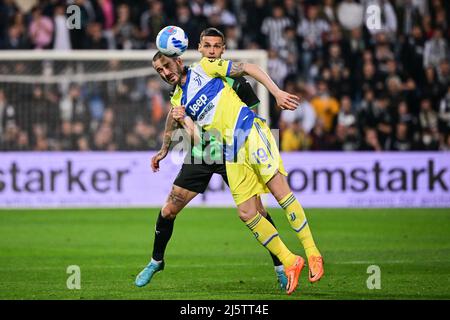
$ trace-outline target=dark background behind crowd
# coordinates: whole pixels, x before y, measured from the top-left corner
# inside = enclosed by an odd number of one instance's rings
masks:
[[[82,0],[66,1],[0,0],[0,50],[44,49],[57,50],[112,50],[154,49],[156,34],[166,25],[178,25],[188,33],[190,49],[196,49],[200,32],[207,27],[216,27],[225,33],[227,49],[265,49],[269,53],[268,73],[280,87],[303,98],[300,108],[294,112],[277,110],[272,99],[270,109],[271,127],[281,129],[281,151],[310,150],[381,151],[450,150],[450,79],[449,44],[450,0],[325,0],[321,1],[295,0],[274,1],[264,0],[175,0],[169,1],[147,0]],[[100,84],[73,84],[65,88],[38,84],[30,85],[26,93],[12,90],[9,84],[0,82],[0,150],[150,150],[160,148],[165,117],[169,109],[168,95],[157,77],[148,77],[144,82],[111,81]],[[66,7],[73,3],[81,9],[81,28],[70,30],[66,27]],[[0,73],[20,74],[26,66],[17,63],[12,70],[0,65]],[[366,14],[378,7],[379,21]],[[115,68],[115,62],[111,61],[108,69]]]

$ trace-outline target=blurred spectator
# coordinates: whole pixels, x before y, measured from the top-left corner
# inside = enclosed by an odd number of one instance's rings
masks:
[[[301,124],[300,119],[296,119],[292,122],[287,122],[286,127],[281,134],[281,151],[285,151],[288,152],[292,151],[305,150],[309,149],[311,142],[309,136],[305,132]]]
[[[324,20],[331,24],[337,21],[337,14],[336,12],[334,0],[324,0],[323,2],[323,6],[320,7],[319,13],[319,17]]]
[[[101,50],[108,49],[108,43],[107,38],[103,36],[101,24],[99,23],[91,23],[87,26],[86,43],[84,47],[85,49],[94,50]]]
[[[75,144],[75,138],[73,134],[72,133],[72,126],[71,122],[67,121],[62,121],[61,130],[60,136],[58,138],[59,144],[59,148],[60,150],[69,151],[74,150]]]
[[[21,50],[28,49],[29,45],[26,36],[17,25],[11,25],[8,29],[7,35],[5,37],[0,46],[1,49],[10,50]]]
[[[447,40],[443,36],[443,30],[439,28],[434,30],[433,36],[430,40],[426,41],[424,51],[424,61],[423,63],[425,68],[432,66],[433,67],[437,67],[441,61],[449,59],[449,49]]]
[[[273,81],[280,87],[283,87],[284,81],[288,74],[288,66],[287,68],[286,62],[281,59],[280,58],[277,51],[273,49],[269,49],[268,52],[268,72]]]
[[[166,115],[166,111],[164,110],[165,106],[165,100],[162,94],[161,89],[161,83],[159,79],[155,78],[151,78],[147,83],[146,97],[147,99],[147,107],[146,114],[142,114],[145,119],[150,119],[153,125],[157,125],[162,123],[163,119]]]
[[[80,151],[90,151],[91,149],[91,148],[88,137],[84,135],[82,136],[80,136],[77,140],[77,150]]]
[[[335,118],[339,111],[339,103],[335,98],[330,95],[327,83],[323,80],[320,80],[318,84],[318,91],[316,96],[311,100],[311,104],[316,112],[318,118],[320,118],[323,124],[323,128],[326,133],[330,133],[333,128],[334,117]]]
[[[411,141],[409,132],[408,131],[408,126],[404,123],[398,123],[396,126],[395,134],[393,137],[389,137],[386,142],[386,144],[384,148],[385,150],[394,151],[409,151],[414,150],[413,142]]]
[[[32,140],[33,150],[36,151],[46,151],[50,150],[50,146],[49,144],[46,126],[39,123],[33,125]]]
[[[349,96],[343,96],[340,101],[341,101],[340,111],[339,112],[337,116],[337,125],[347,128],[351,126],[355,126],[356,124],[357,119],[355,114],[353,110],[351,100]]]
[[[450,134],[445,134],[447,135],[444,135],[440,144],[439,149],[441,151],[450,151]]]
[[[85,125],[89,123],[89,117],[88,110],[81,96],[81,90],[78,84],[72,84],[66,96],[61,100],[59,108],[60,108],[61,119],[62,121],[77,122],[77,121],[81,122]]]
[[[418,84],[422,85],[424,81],[423,61],[423,57],[425,44],[425,39],[421,27],[418,25],[414,25],[410,34],[408,34],[405,42],[402,46],[401,51],[401,60],[403,61],[403,65],[405,69],[413,78]]]
[[[399,25],[399,33],[404,35],[408,35],[411,33],[414,26],[420,23],[421,19],[420,6],[419,8],[418,2],[426,2],[422,0],[418,1],[409,0],[405,0],[401,2],[397,2],[397,13]]]
[[[191,36],[189,40],[188,47],[190,49],[196,49],[199,41],[190,35],[198,35],[202,31],[198,29],[198,24],[194,21],[189,7],[188,5],[181,5],[176,8],[177,14],[177,22],[172,23],[180,27],[184,30],[187,35]],[[226,35],[226,39],[232,39],[230,35]],[[227,43],[227,48],[231,48],[228,45]],[[152,38],[149,39],[152,41]]]
[[[380,77],[376,72],[376,70],[375,66],[372,62],[368,62],[363,65],[362,75],[360,81],[359,80],[360,84],[359,92],[363,92],[369,90],[374,90],[377,94],[383,90],[384,86]]]
[[[235,26],[227,26],[225,30],[225,41],[226,49],[229,50],[237,50],[242,46],[240,42],[239,29]]]
[[[380,143],[378,139],[377,131],[372,128],[368,128],[364,130],[364,140],[361,145],[359,150],[362,151],[382,151],[382,149]]]
[[[447,134],[450,133],[450,85],[448,85],[446,95],[441,99],[439,107],[439,112],[440,130],[443,134]]]
[[[96,151],[105,151],[110,150],[114,148],[113,141],[113,131],[111,127],[105,124],[99,127],[94,136],[93,144],[92,148]]]
[[[349,66],[351,70],[361,70],[363,62],[362,61],[363,52],[367,47],[365,42],[363,38],[362,29],[360,28],[355,28],[351,30],[349,44],[349,55],[348,53]]]
[[[288,73],[291,74],[297,74],[298,69],[299,47],[297,41],[296,32],[294,26],[289,26],[285,28],[280,41],[277,50],[279,52],[279,56],[286,62],[289,70]]]
[[[426,151],[435,151],[439,150],[439,134],[437,128],[425,128],[422,133],[422,137],[419,143],[419,150]]]
[[[281,111],[280,122],[280,129],[284,129],[294,122],[298,122],[298,124],[306,135],[310,133],[314,126],[316,121],[316,114],[314,109],[309,102],[308,96],[306,90],[302,89],[298,91],[292,93],[299,95],[302,99],[297,109],[293,111],[285,110]]]
[[[419,117],[419,125],[423,135],[425,131],[429,134],[431,135],[432,131],[438,128],[438,116],[437,112],[432,109],[431,100],[427,98],[425,98],[421,100]]]
[[[322,38],[324,34],[330,30],[329,24],[325,20],[318,18],[318,8],[315,4],[308,7],[307,13],[307,17],[298,24],[297,31],[298,35],[301,37],[302,43],[302,70],[304,78],[311,80],[310,74],[308,72],[309,67],[314,60],[321,56],[321,50],[323,46]]]
[[[351,125],[347,128],[345,140],[343,141],[342,148],[343,151],[357,151],[360,149],[361,145],[360,137],[359,132],[356,126],[357,125]]]
[[[4,0],[0,2],[0,38],[2,38],[6,36],[6,31],[8,28],[9,21],[18,13],[19,9],[17,5],[14,0]]]
[[[432,106],[435,106],[437,111],[437,108],[438,105],[444,89],[439,82],[436,76],[436,73],[434,68],[430,66],[425,69],[425,82],[421,90],[422,90],[421,95],[430,99],[431,101]]]
[[[54,28],[52,20],[46,16],[42,16],[42,9],[39,7],[35,7],[32,11],[32,18],[31,22],[29,26],[29,33],[31,41],[33,48],[38,49],[49,49],[53,38]]]
[[[1,141],[0,139],[1,150],[8,151],[18,151],[18,147],[17,143],[20,132],[21,134],[19,127],[13,122],[9,122],[4,129],[3,135]]]
[[[164,3],[158,0],[155,1],[148,1],[148,9],[141,14],[140,18],[141,38],[147,43],[154,42],[159,31],[169,24],[164,10]],[[129,21],[129,8],[125,5],[120,5],[118,13],[119,25],[115,25],[115,35],[119,34],[118,40],[118,48],[125,49],[137,48],[136,44],[131,44],[133,35],[137,35],[137,30],[131,25],[131,21]],[[184,21],[186,18],[185,9],[182,8],[177,12]],[[193,30],[183,29],[187,32]],[[145,45],[146,48],[151,46]],[[127,44],[126,41],[131,43]]]
[[[450,64],[449,60],[442,60],[439,64],[439,65],[436,72],[437,73],[437,77],[440,84],[444,88],[450,84]]]
[[[227,0],[214,0],[211,4],[207,3],[205,4],[204,11],[205,16],[208,17],[215,15],[218,16],[221,25],[225,27],[230,26],[235,26],[237,22],[236,15],[235,17],[234,13],[229,10]]]
[[[292,21],[295,27],[304,16],[303,6],[302,5],[299,1],[293,0],[285,0],[283,1],[283,5],[285,12],[286,16]]]
[[[337,124],[335,128],[335,134],[333,135],[329,135],[328,150],[339,151],[343,150],[343,146],[345,141],[347,132],[347,128],[345,126]]]
[[[327,78],[328,86],[330,88],[330,92],[336,99],[340,99],[344,95],[351,95],[352,93],[351,83],[349,78],[350,74],[349,75],[349,70],[345,68],[341,68],[338,64],[334,64],[331,68],[329,75]]]
[[[281,5],[275,4],[272,9],[272,16],[265,18],[262,23],[261,29],[261,33],[267,37],[266,48],[271,49],[275,49],[279,48],[282,44],[283,34],[286,27],[294,25],[293,23],[285,14],[284,9]]]
[[[383,33],[378,33],[376,36],[376,43],[374,53],[374,57],[376,62],[376,66],[380,74],[386,76],[388,69],[388,65],[389,61],[395,60],[395,56],[390,43],[388,41],[387,35]]]
[[[15,150],[13,151],[27,151],[31,150],[31,148],[27,132],[20,130],[17,135],[17,140],[16,145],[14,148]],[[0,143],[1,145],[1,141]]]
[[[397,116],[396,122],[405,124],[407,126],[407,130],[409,134],[409,138],[415,141],[419,138],[416,134],[418,129],[418,122],[417,117],[414,116],[410,111],[408,105],[405,101],[401,101],[398,106],[397,111]]]
[[[70,34],[66,24],[65,5],[60,4],[55,7],[54,18],[54,39],[53,48],[56,50],[71,50],[71,45]]]
[[[126,4],[120,4],[117,10],[117,20],[114,26],[113,30],[116,41],[116,45],[117,49],[122,49],[126,50],[139,48],[138,41],[139,33],[137,27],[132,23],[130,15],[130,7]],[[153,3],[153,7],[157,7],[159,2],[157,1]],[[155,20],[160,18],[163,16],[154,16]],[[157,33],[160,29],[154,30],[152,29],[151,31]],[[150,37],[150,29],[149,31],[149,35]]]
[[[384,146],[387,140],[392,133],[393,129],[394,121],[392,112],[389,108],[389,98],[385,95],[377,97],[375,101],[374,108],[372,116],[374,117],[375,126],[377,130],[379,140],[381,145]]]
[[[243,0],[243,8],[246,12],[251,14],[245,15],[245,26],[242,28],[247,31],[243,34],[244,42],[247,46],[251,43],[258,44],[259,47],[265,47],[266,43],[265,38],[262,32],[262,25],[264,20],[270,13],[270,11],[267,4],[268,0]]]
[[[5,93],[3,89],[0,89],[0,140],[1,142],[1,137],[6,128],[10,123],[14,124],[16,123],[15,118],[16,116],[14,107],[8,103]]]
[[[114,25],[115,17],[115,7],[114,0],[93,0],[92,4],[95,14],[95,22],[100,23],[103,31],[102,30],[103,35],[107,40],[108,44],[108,48],[111,49],[116,47],[115,42],[113,29]]]

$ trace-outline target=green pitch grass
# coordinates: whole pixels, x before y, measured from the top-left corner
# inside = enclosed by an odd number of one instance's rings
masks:
[[[307,283],[307,267],[302,273],[298,289],[291,297],[278,290],[271,260],[266,250],[261,247],[238,217],[234,209],[193,209],[185,209],[177,219],[173,236],[166,252],[166,269],[155,276],[150,285],[140,289],[134,286],[135,275],[147,264],[152,250],[154,226],[158,209],[77,210],[0,210],[0,299],[244,299],[290,300],[303,299],[450,299],[450,209],[423,210],[401,209],[378,210],[356,209],[326,209],[306,210],[311,227],[325,261],[325,275],[321,281],[313,285]],[[271,208],[271,213],[283,239],[293,252],[304,254],[282,211]],[[78,265],[81,271],[81,290],[69,290],[66,285],[68,277],[67,266]],[[378,265],[381,272],[381,289],[369,290],[366,283],[369,276],[367,270],[370,265]]]

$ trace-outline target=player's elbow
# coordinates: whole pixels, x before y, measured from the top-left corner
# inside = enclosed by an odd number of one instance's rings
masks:
[[[257,70],[255,69],[259,67],[257,65],[252,63],[246,63],[248,62],[244,63],[243,62],[242,70],[244,75],[251,75],[253,74],[253,70]]]

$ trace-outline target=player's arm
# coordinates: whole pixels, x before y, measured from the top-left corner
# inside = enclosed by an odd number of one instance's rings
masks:
[[[239,62],[232,62],[232,64],[229,73],[229,77],[238,77],[248,75],[252,77],[259,82],[264,85],[275,98],[278,106],[282,109],[294,110],[297,108],[300,98],[294,95],[288,93],[280,89],[269,76],[269,75],[256,64]]]
[[[153,171],[155,172],[159,170],[159,162],[164,159],[167,155],[172,141],[172,135],[175,129],[179,128],[178,122],[173,118],[172,113],[172,108],[167,116],[165,126],[163,137],[163,141],[162,145],[160,149],[156,155],[152,157],[151,162],[151,166]]]
[[[186,132],[191,139],[193,139],[195,145],[200,143],[201,141],[201,137],[200,132],[198,128],[192,119],[186,115],[184,106],[178,106],[180,107],[176,107],[172,108],[172,113],[173,119],[177,121],[186,131]]]
[[[227,77],[227,82],[237,94],[242,101],[253,111],[256,111],[256,109],[260,103],[260,101],[254,91],[251,85],[248,80],[244,77],[233,78]]]

